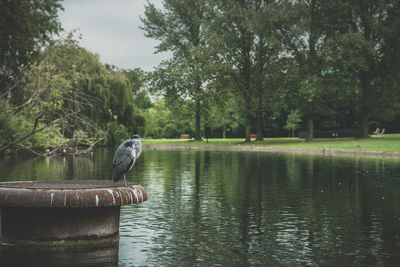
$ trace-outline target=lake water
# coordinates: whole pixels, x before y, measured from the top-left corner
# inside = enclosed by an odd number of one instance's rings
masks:
[[[139,205],[123,206],[121,212],[120,236],[119,247],[99,250],[57,252],[53,253],[23,250],[4,244],[0,245],[0,259],[17,262],[29,259],[32,265],[46,263],[50,266],[64,266],[72,263],[76,266],[250,266],[258,265],[279,266],[309,265],[314,266],[394,266],[400,264],[400,159],[317,156],[254,152],[234,152],[179,150],[145,150],[132,171],[127,176],[128,180],[137,182],[146,188],[150,200]],[[113,150],[101,147],[90,156],[71,158],[56,157],[31,159],[21,156],[8,156],[0,159],[0,181],[64,179],[111,179]]]

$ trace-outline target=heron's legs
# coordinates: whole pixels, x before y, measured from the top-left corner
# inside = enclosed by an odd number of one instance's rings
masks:
[[[124,186],[126,187],[127,186],[126,181],[126,175],[124,173]]]

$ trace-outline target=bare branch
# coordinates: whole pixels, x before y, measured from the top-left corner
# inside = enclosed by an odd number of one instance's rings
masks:
[[[49,123],[48,123],[44,126],[37,129],[37,126],[40,118],[43,114],[41,115],[35,119],[35,121],[33,129],[28,133],[8,144],[7,144],[0,148],[0,152],[1,152],[13,146],[18,144],[35,134],[42,131],[47,128],[61,121],[66,119],[69,116],[62,117],[55,120]],[[72,114],[68,115],[70,116],[74,115]]]

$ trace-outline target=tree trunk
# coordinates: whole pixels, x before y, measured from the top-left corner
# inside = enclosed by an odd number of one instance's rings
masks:
[[[195,140],[199,141],[201,140],[200,123],[200,111],[201,105],[200,100],[196,98],[195,113]]]
[[[370,86],[370,81],[369,76],[367,73],[363,73],[360,78],[361,82],[361,93],[360,114],[360,138],[368,138],[368,131],[369,127],[368,123],[369,119],[368,105],[368,101],[369,95],[368,97]]]
[[[251,142],[250,134],[251,128],[251,123],[252,113],[251,115],[252,109],[250,95],[250,83],[248,79],[247,82],[247,94],[245,100],[245,105],[246,109],[245,112],[246,120],[245,141],[247,143]]]
[[[223,139],[226,139],[226,131],[227,127],[225,124],[223,127],[223,131],[222,135]]]
[[[307,121],[306,138],[306,142],[312,142],[313,140],[313,132],[314,128],[313,119],[311,115],[310,115],[308,116],[307,117]]]
[[[251,126],[250,121],[250,117],[247,117],[246,120],[246,125],[245,136],[246,134],[245,142],[248,143],[251,141],[250,138],[250,128],[251,128],[250,124]]]
[[[263,136],[264,128],[262,116],[262,110],[261,100],[259,100],[259,104],[257,110],[257,125],[256,140],[263,140]]]
[[[366,111],[364,106],[361,111],[360,129],[360,138],[368,138],[369,123],[368,122],[368,114],[367,109]]]

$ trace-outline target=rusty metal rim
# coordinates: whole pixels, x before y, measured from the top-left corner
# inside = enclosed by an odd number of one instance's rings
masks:
[[[0,206],[9,207],[23,207],[74,208],[99,207],[118,206],[139,203],[147,200],[148,196],[146,190],[140,185],[133,183],[128,183],[127,186],[117,186],[107,181],[80,180],[74,181],[66,181],[39,181],[5,182],[0,184]]]

